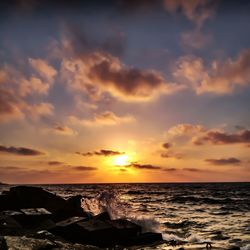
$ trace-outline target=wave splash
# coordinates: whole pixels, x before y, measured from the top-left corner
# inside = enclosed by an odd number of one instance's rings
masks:
[[[162,226],[160,222],[156,219],[151,216],[142,215],[136,212],[133,212],[131,206],[125,202],[120,199],[120,193],[116,192],[105,191],[100,193],[94,198],[83,198],[81,202],[81,206],[84,211],[92,215],[96,215],[103,212],[108,212],[112,220],[113,219],[127,219],[142,227],[144,232],[149,232],[147,231],[156,232],[162,232]]]

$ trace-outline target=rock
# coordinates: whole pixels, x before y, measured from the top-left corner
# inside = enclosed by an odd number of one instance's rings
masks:
[[[1,212],[2,217],[9,220],[8,221],[16,222],[15,223],[15,229],[17,226],[17,222],[19,227],[17,228],[22,227],[26,229],[34,229],[36,228],[41,230],[42,229],[46,229],[50,228],[56,224],[50,219],[52,215],[52,214],[45,209],[43,208],[30,208],[28,209],[22,209],[19,211],[12,211],[10,210]]]
[[[81,202],[82,196],[78,195],[72,197],[67,200],[65,205],[57,211],[54,217],[54,220],[58,222],[59,221],[64,220],[71,217],[88,217],[89,215],[85,212],[81,206]]]
[[[53,214],[52,218],[57,222],[68,218],[74,216],[88,216],[81,207],[81,196],[75,196],[67,200],[64,199],[56,195],[46,191],[39,187],[25,186],[19,186],[15,187],[11,187],[9,191],[4,193],[4,195],[0,195],[0,211],[9,210],[15,210],[35,208],[44,208]]]
[[[22,231],[22,227],[21,226],[15,219],[10,216],[2,214],[0,216],[0,235],[18,235]]]
[[[78,231],[77,240],[78,242],[83,244],[87,244],[94,245],[102,247],[111,246],[117,243],[117,229],[112,226],[111,224],[100,220],[94,219],[91,220],[77,223],[78,228],[77,233]]]
[[[117,220],[112,220],[107,222],[113,226],[116,230],[115,232],[115,236],[117,240],[118,243],[122,243],[127,242],[127,241],[129,238],[138,236],[141,232],[141,227],[127,220],[121,219]]]
[[[140,245],[145,245],[155,243],[161,241],[163,241],[162,235],[159,233],[148,232],[139,235],[135,237],[132,237],[126,240],[126,241],[122,243],[127,246]]]
[[[27,208],[38,208],[42,207],[53,213],[54,213],[66,205],[66,201],[62,198],[51,193],[46,191],[39,187],[23,186],[16,186],[18,187],[14,187],[10,188],[10,191],[5,194],[0,196],[0,211],[7,210],[17,210]]]
[[[82,218],[76,217],[69,220],[63,221],[56,224],[56,227],[48,231],[67,240],[72,242],[84,244],[88,244],[97,246],[104,247],[112,246],[116,244],[124,244],[132,245],[136,241],[137,237],[141,232],[141,227],[129,221],[125,220],[107,220],[107,214],[102,214],[98,217],[104,220],[99,220],[97,216],[89,220],[83,217]],[[139,243],[143,242],[148,241],[152,242],[159,239],[158,235],[150,235],[146,235],[139,240],[138,241]],[[130,238],[134,242],[130,243]]]
[[[105,212],[101,213],[93,217],[93,219],[95,219],[103,221],[110,221],[111,220],[110,216],[108,212]]]
[[[79,236],[79,228],[77,225],[77,223],[87,219],[84,217],[73,217],[66,220],[56,223],[56,226],[48,230],[51,233],[57,236],[59,236],[63,238],[72,242],[79,242],[79,240],[77,240]]]
[[[6,246],[7,244],[7,249],[16,250],[21,250],[19,249],[26,250],[47,250],[55,248],[56,248],[59,246],[55,243],[45,239],[41,239],[29,238],[25,236],[20,237],[14,236],[5,236]]]
[[[5,237],[0,236],[0,250],[8,250],[5,239],[3,238]]]
[[[231,246],[226,249],[230,250],[240,250],[240,247],[238,246]]]

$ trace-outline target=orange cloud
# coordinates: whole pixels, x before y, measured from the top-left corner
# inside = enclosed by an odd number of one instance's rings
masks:
[[[57,72],[54,67],[51,66],[47,61],[40,59],[35,59],[29,58],[29,62],[32,67],[40,76],[46,80],[51,83],[54,81],[54,78],[57,74]]]
[[[186,136],[192,134],[201,132],[205,132],[206,130],[207,129],[203,126],[199,124],[177,124],[177,125],[170,128],[168,130],[166,134],[170,136]]]
[[[194,22],[199,26],[197,27],[201,27],[203,23],[214,15],[216,1],[212,0],[163,0],[164,5],[166,9],[170,12],[175,13],[181,10],[182,13],[190,20]]]
[[[77,132],[70,128],[71,127],[60,125],[55,125],[53,129],[53,130],[56,134],[69,136],[74,135],[78,134],[77,133]]]
[[[34,76],[27,78],[23,73],[8,65],[3,65],[0,69],[0,113],[1,115],[0,122],[9,122],[9,121],[21,119],[25,117],[29,117],[37,119],[41,116],[49,115],[53,114],[53,105],[49,103],[44,102],[31,104],[29,100],[27,99],[29,95],[34,94],[47,94],[49,87],[49,83],[44,83],[41,79]]]
[[[135,121],[135,118],[132,116],[131,115],[119,116],[114,113],[110,111],[105,111],[105,112],[98,114],[94,114],[94,115],[93,119],[80,119],[74,116],[70,116],[69,118],[70,120],[73,124],[77,124],[85,126],[108,126],[117,125],[125,123],[130,123]]]
[[[250,82],[250,48],[241,52],[235,60],[228,58],[225,62],[213,61],[210,67],[205,67],[204,61],[200,58],[194,57],[183,57],[178,61],[176,70],[173,73],[175,77],[181,81],[185,81],[195,90],[197,94],[207,93],[207,92],[219,94],[228,94],[232,93],[239,87],[244,87],[249,86]]]
[[[205,161],[213,165],[238,165],[242,162],[240,161],[242,160],[232,157],[228,158],[214,159],[206,159]]]
[[[45,153],[38,150],[24,147],[16,147],[12,146],[8,147],[6,146],[0,145],[0,152],[2,153],[6,153],[18,155],[25,156],[35,156],[44,155]]]
[[[108,93],[118,99],[126,102],[137,101],[148,101],[161,94],[169,94],[181,89],[182,87],[167,81],[159,72],[151,70],[144,70],[126,66],[121,63],[119,59],[114,57],[109,54],[102,52],[95,52],[93,53],[87,54],[81,59],[63,59],[61,71],[62,73],[62,78],[67,84],[70,89],[72,89],[83,92],[93,99],[100,99],[103,93]]]
[[[211,130],[204,134],[193,138],[193,143],[196,145],[202,145],[206,143],[210,143],[219,145],[228,144],[243,143],[247,144],[250,143],[250,130],[245,129],[235,133],[227,133],[223,131],[213,131]]]
[[[113,156],[126,154],[123,152],[116,151],[112,150],[102,149],[98,151],[88,152],[83,153],[79,152],[77,152],[75,153],[83,156]]]

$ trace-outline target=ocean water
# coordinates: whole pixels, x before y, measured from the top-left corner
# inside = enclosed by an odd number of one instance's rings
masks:
[[[176,184],[172,183],[166,184],[92,184],[42,185],[42,187],[65,198],[80,194],[83,198],[82,206],[85,210],[95,214],[104,211],[108,211],[113,218],[126,218],[143,226],[145,231],[152,231],[161,232],[166,240],[174,239],[178,241],[183,241],[187,242],[186,246],[200,246],[204,248],[204,242],[211,242],[214,247],[226,249],[230,246],[238,246],[244,250],[250,249],[250,183],[180,183]],[[168,244],[163,244],[159,246],[152,246],[143,249],[172,249]],[[6,186],[0,188],[7,190]]]

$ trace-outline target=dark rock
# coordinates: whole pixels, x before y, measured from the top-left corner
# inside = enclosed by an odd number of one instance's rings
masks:
[[[79,243],[88,244],[94,245],[102,247],[110,246],[114,245],[117,241],[117,230],[110,224],[106,222],[100,220],[94,219],[91,220],[77,223],[78,229],[78,235],[77,239]]]
[[[110,224],[116,229],[115,234],[117,241],[117,242],[122,243],[127,242],[127,241],[129,238],[138,236],[141,232],[141,227],[129,221],[122,219],[118,219],[120,220],[113,220],[109,221],[109,225]]]
[[[19,235],[22,230],[22,228],[20,224],[13,218],[11,216],[5,215],[1,214],[3,215],[0,215],[0,235]]]
[[[103,221],[110,221],[111,220],[110,216],[108,212],[105,212],[101,213],[93,217],[93,219],[95,219]]]
[[[5,239],[3,238],[5,237],[0,236],[0,250],[8,250]]]
[[[27,229],[36,228],[42,229],[46,229],[51,227],[55,225],[54,224],[52,220],[50,220],[52,214],[45,209],[43,208],[31,208],[27,209],[22,209],[19,211],[9,211],[11,210],[1,212],[2,216],[5,216],[5,218],[13,219],[17,222],[23,227]]]
[[[25,186],[16,186],[18,187],[14,187],[10,188],[10,191],[5,194],[0,196],[0,211],[7,210],[17,210],[25,208],[38,208],[42,207],[53,213],[54,213],[66,205],[66,201],[62,198],[46,191],[41,188],[37,187]]]
[[[79,242],[78,238],[79,236],[79,228],[77,224],[77,223],[87,219],[84,217],[73,217],[66,220],[56,223],[56,226],[48,230],[49,232],[53,234],[61,237],[72,242]]]
[[[59,221],[64,220],[71,217],[88,217],[89,215],[85,212],[83,210],[81,206],[81,200],[83,198],[79,195],[71,197],[67,201],[66,199],[66,204],[58,210],[54,216],[54,220],[58,222]]]
[[[141,232],[141,227],[129,221],[125,220],[108,220],[107,214],[101,214],[99,218],[104,219],[99,221],[98,216],[91,219],[87,220],[83,216],[82,218],[76,217],[69,220],[63,221],[56,224],[56,227],[49,230],[52,233],[65,239],[69,241],[83,244],[87,244],[94,245],[102,247],[113,246],[116,244],[131,245],[136,241],[137,237]],[[157,236],[152,234],[143,236],[138,241],[139,243],[147,241],[147,240],[151,242],[157,240],[162,239]],[[130,241],[131,238],[132,244]]]
[[[9,210],[18,210],[28,208],[44,208],[53,214],[52,218],[57,222],[58,221],[66,219],[70,217],[77,216],[88,216],[81,207],[81,196],[75,196],[67,200],[64,199],[56,195],[46,191],[39,187],[25,186],[18,186],[16,187],[12,187],[7,193],[6,191],[4,195],[0,195],[0,211]]]
[[[158,242],[163,241],[162,236],[160,233],[156,233],[149,232],[145,233],[144,233],[135,237],[130,237],[132,238],[127,239],[127,241],[123,242],[123,244],[128,246],[137,245],[145,245],[154,243]]]
[[[231,246],[227,249],[230,250],[240,250],[240,247],[238,246]]]

